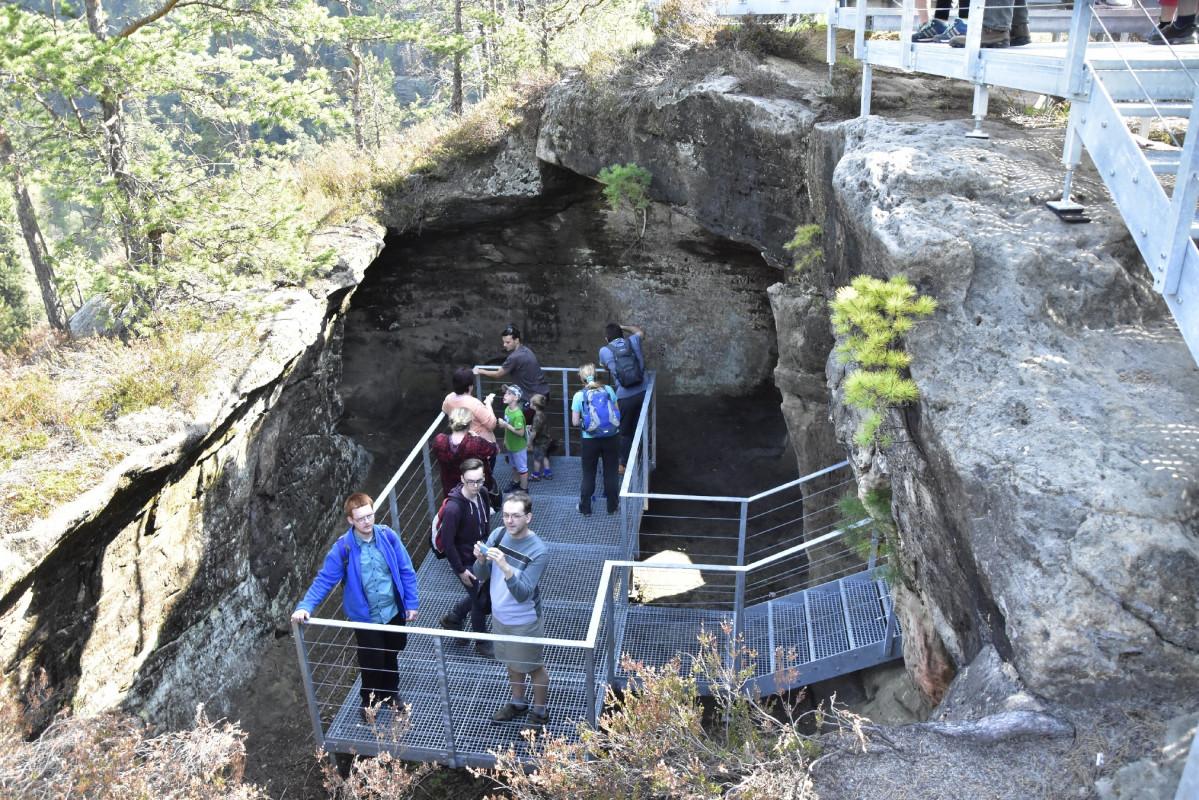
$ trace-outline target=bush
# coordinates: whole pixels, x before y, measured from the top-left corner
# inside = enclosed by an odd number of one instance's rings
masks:
[[[889,446],[894,440],[882,430],[885,410],[919,400],[919,390],[914,382],[903,374],[912,359],[902,348],[902,337],[912,329],[916,318],[930,316],[937,307],[936,300],[926,296],[919,296],[904,276],[895,276],[887,281],[864,275],[854,279],[849,286],[841,287],[830,304],[832,310],[831,321],[836,332],[842,339],[836,350],[844,361],[857,367],[847,377],[844,386],[844,400],[847,405],[866,412],[854,439],[860,447]]]
[[[210,800],[215,797],[249,800],[268,797],[259,787],[243,782],[245,760],[244,733],[236,724],[209,721],[199,705],[193,729],[148,738],[144,725],[134,718],[113,713],[86,718],[61,716],[32,741],[26,741],[23,717],[11,697],[0,697],[0,796],[16,798],[86,798],[100,800],[133,800],[137,798],[175,798],[179,800]]]
[[[8,349],[18,343],[32,323],[32,319],[23,282],[23,275],[19,262],[13,253],[2,246],[4,236],[0,235],[0,349]],[[1,218],[0,224],[4,224]]]
[[[684,675],[678,658],[658,670],[625,658],[630,688],[621,698],[609,693],[608,707],[597,729],[580,723],[578,742],[524,733],[539,761],[537,772],[526,774],[512,748],[499,755],[494,778],[519,800],[609,800],[616,797],[727,798],[771,800],[816,800],[808,769],[825,745],[806,729],[850,732],[856,747],[865,748],[864,720],[834,706],[796,715],[794,706],[776,698],[770,701],[746,692],[755,654],[733,642],[727,625],[720,636],[700,632],[701,653],[693,662],[690,676]],[[711,695],[706,709],[698,688],[700,679],[708,684]]]

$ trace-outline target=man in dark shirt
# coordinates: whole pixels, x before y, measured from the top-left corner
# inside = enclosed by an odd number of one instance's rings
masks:
[[[446,629],[460,630],[466,615],[470,615],[472,630],[478,633],[487,633],[487,622],[483,607],[483,598],[479,591],[482,582],[469,570],[474,561],[474,543],[486,539],[491,514],[489,506],[482,494],[485,477],[484,465],[478,458],[464,460],[461,466],[462,483],[450,492],[443,512],[440,537],[448,563],[466,590],[466,597],[460,601],[439,622]],[[475,649],[480,656],[491,658],[495,654],[490,642],[476,640]]]
[[[484,377],[497,379],[506,377],[521,388],[523,398],[531,398],[534,394],[550,395],[550,386],[533,351],[522,344],[520,330],[510,323],[502,332],[502,344],[508,356],[500,367],[473,367],[473,373]]]

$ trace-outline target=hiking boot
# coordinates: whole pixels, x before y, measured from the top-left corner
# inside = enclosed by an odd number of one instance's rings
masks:
[[[476,641],[474,644],[474,650],[477,655],[486,659],[494,659],[495,655],[494,646],[490,641]]]
[[[916,43],[925,43],[932,42],[949,27],[948,23],[938,19],[933,18],[919,27],[912,35],[911,40]]]
[[[524,716],[529,710],[528,706],[518,706],[510,701],[492,714],[491,719],[492,723],[503,723],[510,722],[520,716]]]
[[[1196,26],[1192,25],[1182,28],[1177,27],[1173,22],[1149,35],[1146,39],[1147,43],[1153,45],[1177,45],[1194,44],[1199,42]]]
[[[1012,26],[1009,36],[1009,46],[1014,47],[1023,46],[1031,44],[1030,30],[1027,24]]]
[[[534,710],[529,711],[526,726],[543,729],[548,725],[549,720],[548,707],[545,712],[539,713]]]
[[[1009,32],[1005,30],[991,30],[984,28],[981,37],[980,48],[1006,48],[1010,46],[1010,39]],[[949,43],[951,47],[962,48],[966,47],[966,33],[950,38]]]
[[[932,41],[938,43],[948,43],[954,36],[961,35],[965,35],[967,29],[966,22],[959,18],[955,18],[953,22],[945,28],[943,32],[935,37]]]
[[[451,614],[446,614],[439,621],[440,626],[449,630],[461,630],[463,622],[463,620],[455,617]]]

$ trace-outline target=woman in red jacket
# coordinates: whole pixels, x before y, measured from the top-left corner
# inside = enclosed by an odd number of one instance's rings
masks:
[[[461,482],[460,467],[463,461],[472,458],[477,458],[484,462],[486,485],[488,491],[494,494],[495,486],[490,467],[491,461],[498,452],[497,444],[469,432],[473,417],[471,410],[466,408],[456,408],[450,414],[450,433],[438,434],[431,443],[431,450],[439,465],[444,497]]]

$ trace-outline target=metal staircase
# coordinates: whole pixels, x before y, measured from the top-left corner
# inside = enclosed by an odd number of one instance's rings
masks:
[[[579,722],[597,723],[608,687],[625,688],[629,679],[621,655],[658,667],[678,656],[686,673],[700,654],[699,631],[723,632],[749,650],[756,670],[744,690],[767,694],[812,683],[895,659],[900,653],[900,636],[876,546],[865,563],[857,554],[870,532],[866,521],[844,526],[835,503],[854,483],[846,461],[749,498],[650,494],[648,481],[656,453],[656,404],[652,376],[624,482],[619,513],[606,516],[600,500],[592,517],[577,514],[580,460],[570,455],[554,458],[555,479],[532,484],[533,528],[548,544],[551,559],[541,586],[546,625],[545,651],[550,680],[550,734],[575,739]],[[407,628],[408,645],[400,657],[400,692],[408,711],[399,717],[383,709],[369,723],[360,712],[353,629],[370,626],[343,621],[337,591],[304,626],[292,625],[316,742],[328,752],[370,754],[388,751],[407,759],[477,766],[492,766],[495,752],[512,746],[521,758],[533,758],[517,724],[491,724],[489,714],[509,697],[504,666],[474,654],[471,639],[500,639],[496,635],[443,630],[435,623],[463,594],[446,563],[427,552],[428,528],[440,496],[427,444],[444,422],[439,415],[382,493],[376,506],[380,522],[399,530],[419,567],[420,620]],[[651,502],[674,502],[679,522],[667,530],[641,531]],[[577,450],[566,423],[566,403],[555,416],[568,454]],[[674,546],[670,560],[641,561],[636,557],[667,547]],[[659,598],[650,604],[629,601],[633,589]],[[562,397],[569,398],[565,369],[562,373]]]

